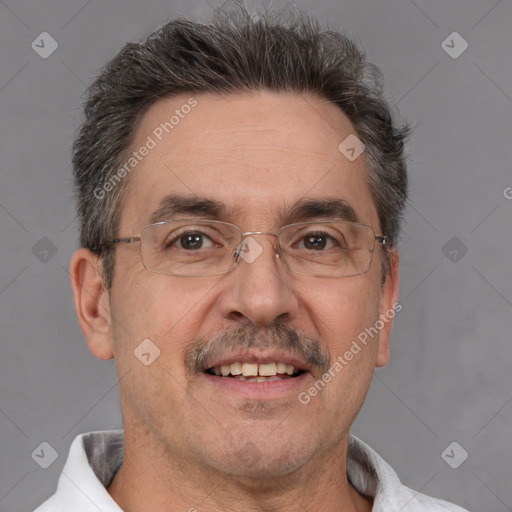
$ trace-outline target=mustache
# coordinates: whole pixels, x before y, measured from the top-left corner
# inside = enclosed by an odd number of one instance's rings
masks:
[[[272,348],[282,350],[305,361],[311,370],[315,370],[322,376],[330,366],[330,357],[328,353],[322,346],[318,340],[305,336],[302,332],[294,330],[283,325],[277,324],[263,329],[250,324],[235,328],[223,331],[208,338],[203,337],[196,340],[188,350],[185,357],[185,366],[189,374],[194,374],[211,367],[214,360],[231,351],[242,349],[259,348]]]

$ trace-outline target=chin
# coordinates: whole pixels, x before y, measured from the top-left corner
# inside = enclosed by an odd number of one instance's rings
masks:
[[[224,443],[216,443],[214,450],[210,449],[207,455],[203,457],[203,461],[217,471],[241,479],[247,479],[258,480],[260,486],[263,480],[286,476],[296,472],[306,465],[320,448],[320,446],[315,447],[312,439],[305,436],[297,436],[297,432],[285,436],[283,432],[269,434],[272,429],[264,429],[265,436],[261,435],[262,430],[254,429],[253,435],[234,435]]]

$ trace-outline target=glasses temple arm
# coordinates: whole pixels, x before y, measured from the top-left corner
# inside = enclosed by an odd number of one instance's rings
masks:
[[[121,243],[130,243],[139,242],[141,238],[139,237],[141,236],[132,236],[134,237],[117,238],[110,240],[107,244],[107,245],[111,245]]]

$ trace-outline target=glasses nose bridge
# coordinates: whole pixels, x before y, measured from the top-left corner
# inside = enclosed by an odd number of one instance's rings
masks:
[[[256,235],[267,235],[275,237],[277,242],[277,247],[273,244],[272,244],[277,253],[279,253],[280,244],[279,243],[279,233],[270,232],[252,231],[248,231],[246,232],[242,232],[242,244],[246,237]]]
[[[238,257],[242,251],[245,244],[246,238],[255,235],[267,235],[272,236],[276,238],[277,244],[273,243],[271,244],[277,258],[280,258],[282,251],[279,240],[279,233],[270,232],[252,231],[241,232],[241,242],[237,248],[234,252],[234,256],[238,259]]]
[[[242,232],[242,237],[245,238],[246,236],[255,235],[269,235],[273,236],[278,237],[278,235],[277,233],[269,232],[251,231],[246,231],[248,232]]]

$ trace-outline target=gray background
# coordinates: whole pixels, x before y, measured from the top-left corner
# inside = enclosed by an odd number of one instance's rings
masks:
[[[401,302],[405,305],[395,322],[390,365],[376,371],[373,386],[353,429],[394,467],[406,485],[422,492],[453,501],[473,511],[498,512],[512,510],[512,457],[511,288],[512,203],[511,141],[512,125],[512,0],[308,0],[295,3],[310,10],[321,20],[345,30],[364,46],[372,60],[384,69],[388,98],[417,126],[408,148],[410,159],[411,195],[402,239]],[[176,14],[205,19],[217,0],[170,1],[142,0],[0,0],[0,173],[0,342],[0,512],[28,512],[53,492],[72,439],[83,431],[121,427],[114,364],[91,357],[76,323],[66,267],[78,240],[71,191],[70,145],[81,116],[80,108],[83,88],[126,41],[138,38]],[[43,440],[53,445],[60,457],[47,469],[40,468],[30,455]],[[50,33],[60,47],[44,60],[30,46],[43,30]],[[455,440],[470,454],[458,469],[452,469],[440,455]],[[441,43],[455,30],[470,44],[456,60],[447,54]],[[453,464],[461,458],[460,447],[449,453]],[[458,51],[460,42],[446,42]]]

